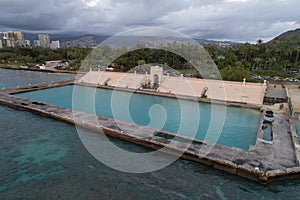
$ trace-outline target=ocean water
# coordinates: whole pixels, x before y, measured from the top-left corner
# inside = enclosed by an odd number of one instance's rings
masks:
[[[38,100],[56,105],[92,113],[94,112],[107,117],[113,118],[153,127],[184,135],[225,145],[244,149],[248,149],[250,145],[255,144],[260,118],[260,112],[256,110],[243,108],[209,104],[183,100],[178,100],[170,98],[149,95],[128,93],[128,92],[88,87],[84,86],[64,86],[55,88],[48,89],[24,93],[17,95],[27,98]],[[218,130],[219,126],[223,130]]]
[[[4,88],[3,87],[7,88],[20,86],[45,82],[58,81],[63,80],[72,79],[75,77],[74,75],[60,74],[47,73],[41,72],[32,71],[14,70],[0,69],[0,89]]]
[[[132,174],[120,172],[112,169],[99,162],[90,155],[79,140],[75,127],[66,123],[25,111],[15,109],[0,105],[0,199],[223,199],[285,199],[299,199],[300,180],[285,181],[267,186],[263,186],[210,168],[197,163],[183,160],[178,160],[169,166],[161,170],[143,174]],[[110,139],[120,147],[135,152],[148,152],[146,148],[116,139]],[[83,130],[90,134],[99,135],[90,131]]]

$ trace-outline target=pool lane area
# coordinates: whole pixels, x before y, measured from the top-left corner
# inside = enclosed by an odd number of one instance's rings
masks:
[[[260,112],[252,109],[243,108],[189,101],[149,95],[132,93],[120,91],[76,85],[77,86],[66,86],[53,88],[17,94],[18,96],[48,103],[59,106],[89,113],[95,113],[99,115],[159,129],[180,134],[189,137],[201,140],[207,140],[210,142],[217,142],[219,144],[240,148],[247,150],[250,146],[255,144],[260,118]],[[215,141],[214,137],[209,136],[207,133],[211,124],[218,126],[223,126],[221,134],[215,136],[219,138]],[[221,124],[216,124],[214,121],[224,117],[224,122],[220,121]],[[215,134],[210,131],[209,134]]]

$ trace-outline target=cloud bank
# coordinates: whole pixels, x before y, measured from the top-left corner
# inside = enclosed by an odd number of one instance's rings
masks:
[[[140,0],[134,1],[122,0],[27,0],[0,0],[0,30],[19,30],[27,32],[73,33],[102,34],[109,35],[128,30],[132,28],[149,27],[162,27],[176,30],[195,38],[240,41],[248,41],[253,42],[260,38],[267,40],[285,31],[295,29],[300,27],[299,0],[159,0]]]

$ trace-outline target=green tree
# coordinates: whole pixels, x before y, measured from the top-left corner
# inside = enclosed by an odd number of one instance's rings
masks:
[[[221,70],[220,69],[221,76],[223,80],[236,81],[243,81],[244,77],[245,78],[249,80],[251,77],[251,73],[246,69],[245,68],[241,62],[236,62],[234,66],[228,66],[225,68]]]

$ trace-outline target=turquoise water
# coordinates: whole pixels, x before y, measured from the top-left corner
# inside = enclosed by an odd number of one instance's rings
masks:
[[[295,121],[296,130],[299,137],[298,138],[300,144],[300,121]]]
[[[0,105],[0,199],[163,199],[243,199],[247,200],[258,199],[299,199],[300,180],[291,180],[266,186],[260,185],[210,168],[197,163],[183,160],[178,160],[169,166],[156,172],[141,174],[132,174],[120,172],[109,168],[96,160],[89,154],[82,144],[76,133],[76,129],[72,125],[28,112],[14,109]],[[135,152],[147,152],[148,149],[124,141],[111,138],[113,142],[122,148]],[[87,134],[98,134],[85,130]]]
[[[13,70],[1,69],[0,67],[0,89],[4,88],[3,87],[7,88],[20,86],[24,85],[40,83],[45,82],[57,81],[61,80],[65,80],[74,78],[74,75],[57,74],[40,72],[33,71]]]
[[[260,113],[255,110],[236,107],[231,107],[220,105],[214,105],[190,101],[178,100],[170,98],[139,94],[132,94],[127,92],[102,89],[99,88],[95,90],[94,88],[82,86],[66,86],[19,94],[20,96],[50,103],[56,105],[68,108],[72,108],[72,97],[73,87],[75,87],[74,105],[73,109],[88,112],[93,112],[93,105],[97,114],[108,117],[150,126],[173,132],[177,132],[184,135],[192,137],[196,130],[195,138],[208,140],[213,142],[212,136],[218,136],[216,128],[221,122],[222,111],[226,109],[225,121],[222,132],[217,142],[224,145],[237,147],[239,148],[248,149],[250,144],[255,144],[256,136],[258,129],[260,117]],[[210,124],[212,124],[212,130],[208,135],[207,132]],[[95,104],[91,103],[91,99],[95,99]],[[126,99],[130,96],[130,100],[127,104]],[[126,115],[127,111],[131,114]],[[211,112],[214,108],[214,114]]]

